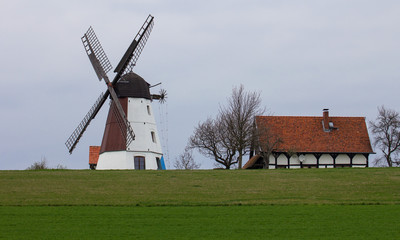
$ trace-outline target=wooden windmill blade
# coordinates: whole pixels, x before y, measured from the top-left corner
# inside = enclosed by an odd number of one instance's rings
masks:
[[[72,154],[72,153],[83,134],[86,130],[92,119],[94,119],[100,109],[108,97],[104,95],[106,94],[101,93],[101,94],[92,107],[71,135],[67,140],[65,143],[68,149],[70,154]]]
[[[98,40],[92,27],[91,26],[81,39],[87,54],[99,80],[103,78],[107,77],[106,73],[113,68],[105,53],[99,41]],[[65,143],[68,149],[70,154],[72,153],[83,134],[86,130],[90,123],[92,119],[94,119],[98,112],[101,108],[104,103],[108,97],[109,93],[107,90],[106,94],[102,93],[95,103]],[[93,42],[90,44],[89,38]]]
[[[108,78],[107,73],[112,67],[103,49],[91,26],[88,31],[84,35],[81,39],[84,46],[86,52],[100,81],[103,78],[109,90],[104,94],[102,94],[93,106],[89,111],[70,137],[67,141],[66,145],[70,153],[73,151],[80,139],[90,123],[92,119],[94,119],[100,109],[103,105],[109,95],[111,94],[111,97],[114,102],[120,116],[118,119],[124,127],[121,127],[121,133],[124,138],[126,142],[126,148],[134,140],[135,136],[132,128],[121,105],[113,87]]]
[[[83,35],[82,40],[86,52],[100,81],[103,78],[108,88],[108,92],[105,92],[110,94],[113,101],[119,114],[118,121],[119,121],[119,125],[124,127],[120,128],[122,136],[123,136],[126,142],[126,147],[128,147],[135,137],[133,130],[129,122],[118,98],[115,92],[113,84],[110,83],[107,73],[112,67],[96,35],[91,26],[88,31]]]
[[[113,85],[119,80],[121,76],[129,72],[131,72],[137,61],[148,39],[154,25],[154,16],[149,15],[140,29],[122,58],[117,66],[113,72],[117,73],[113,81]]]
[[[105,78],[107,77],[107,73],[112,69],[112,66],[101,45],[92,27],[89,27],[88,31],[87,31],[81,39],[84,46],[85,50],[100,81]]]

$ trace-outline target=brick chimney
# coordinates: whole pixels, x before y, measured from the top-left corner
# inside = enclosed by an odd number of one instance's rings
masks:
[[[329,120],[329,109],[323,109],[323,126],[325,131],[330,131]]]

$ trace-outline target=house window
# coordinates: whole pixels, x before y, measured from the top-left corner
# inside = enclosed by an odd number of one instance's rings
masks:
[[[151,134],[152,140],[155,144],[156,142],[155,132],[152,131]]]
[[[150,108],[149,104],[148,106],[147,104],[147,109],[148,115],[151,115]]]
[[[145,170],[145,157],[141,156],[136,156],[134,157],[134,161],[135,169],[138,170]]]

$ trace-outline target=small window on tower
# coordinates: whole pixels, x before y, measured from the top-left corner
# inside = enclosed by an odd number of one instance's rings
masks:
[[[152,131],[151,134],[152,140],[155,144],[156,142],[155,132]]]
[[[150,108],[149,104],[148,106],[147,104],[147,109],[148,115],[151,115]]]

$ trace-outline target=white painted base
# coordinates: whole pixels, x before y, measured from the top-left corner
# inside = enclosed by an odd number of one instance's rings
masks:
[[[160,169],[157,162],[157,158],[161,159],[162,154],[149,152],[143,152],[121,151],[113,151],[111,152],[105,152],[99,155],[99,159],[97,165],[96,170],[116,170],[135,169],[135,164],[134,160],[135,156],[145,157],[145,170],[155,170]]]

